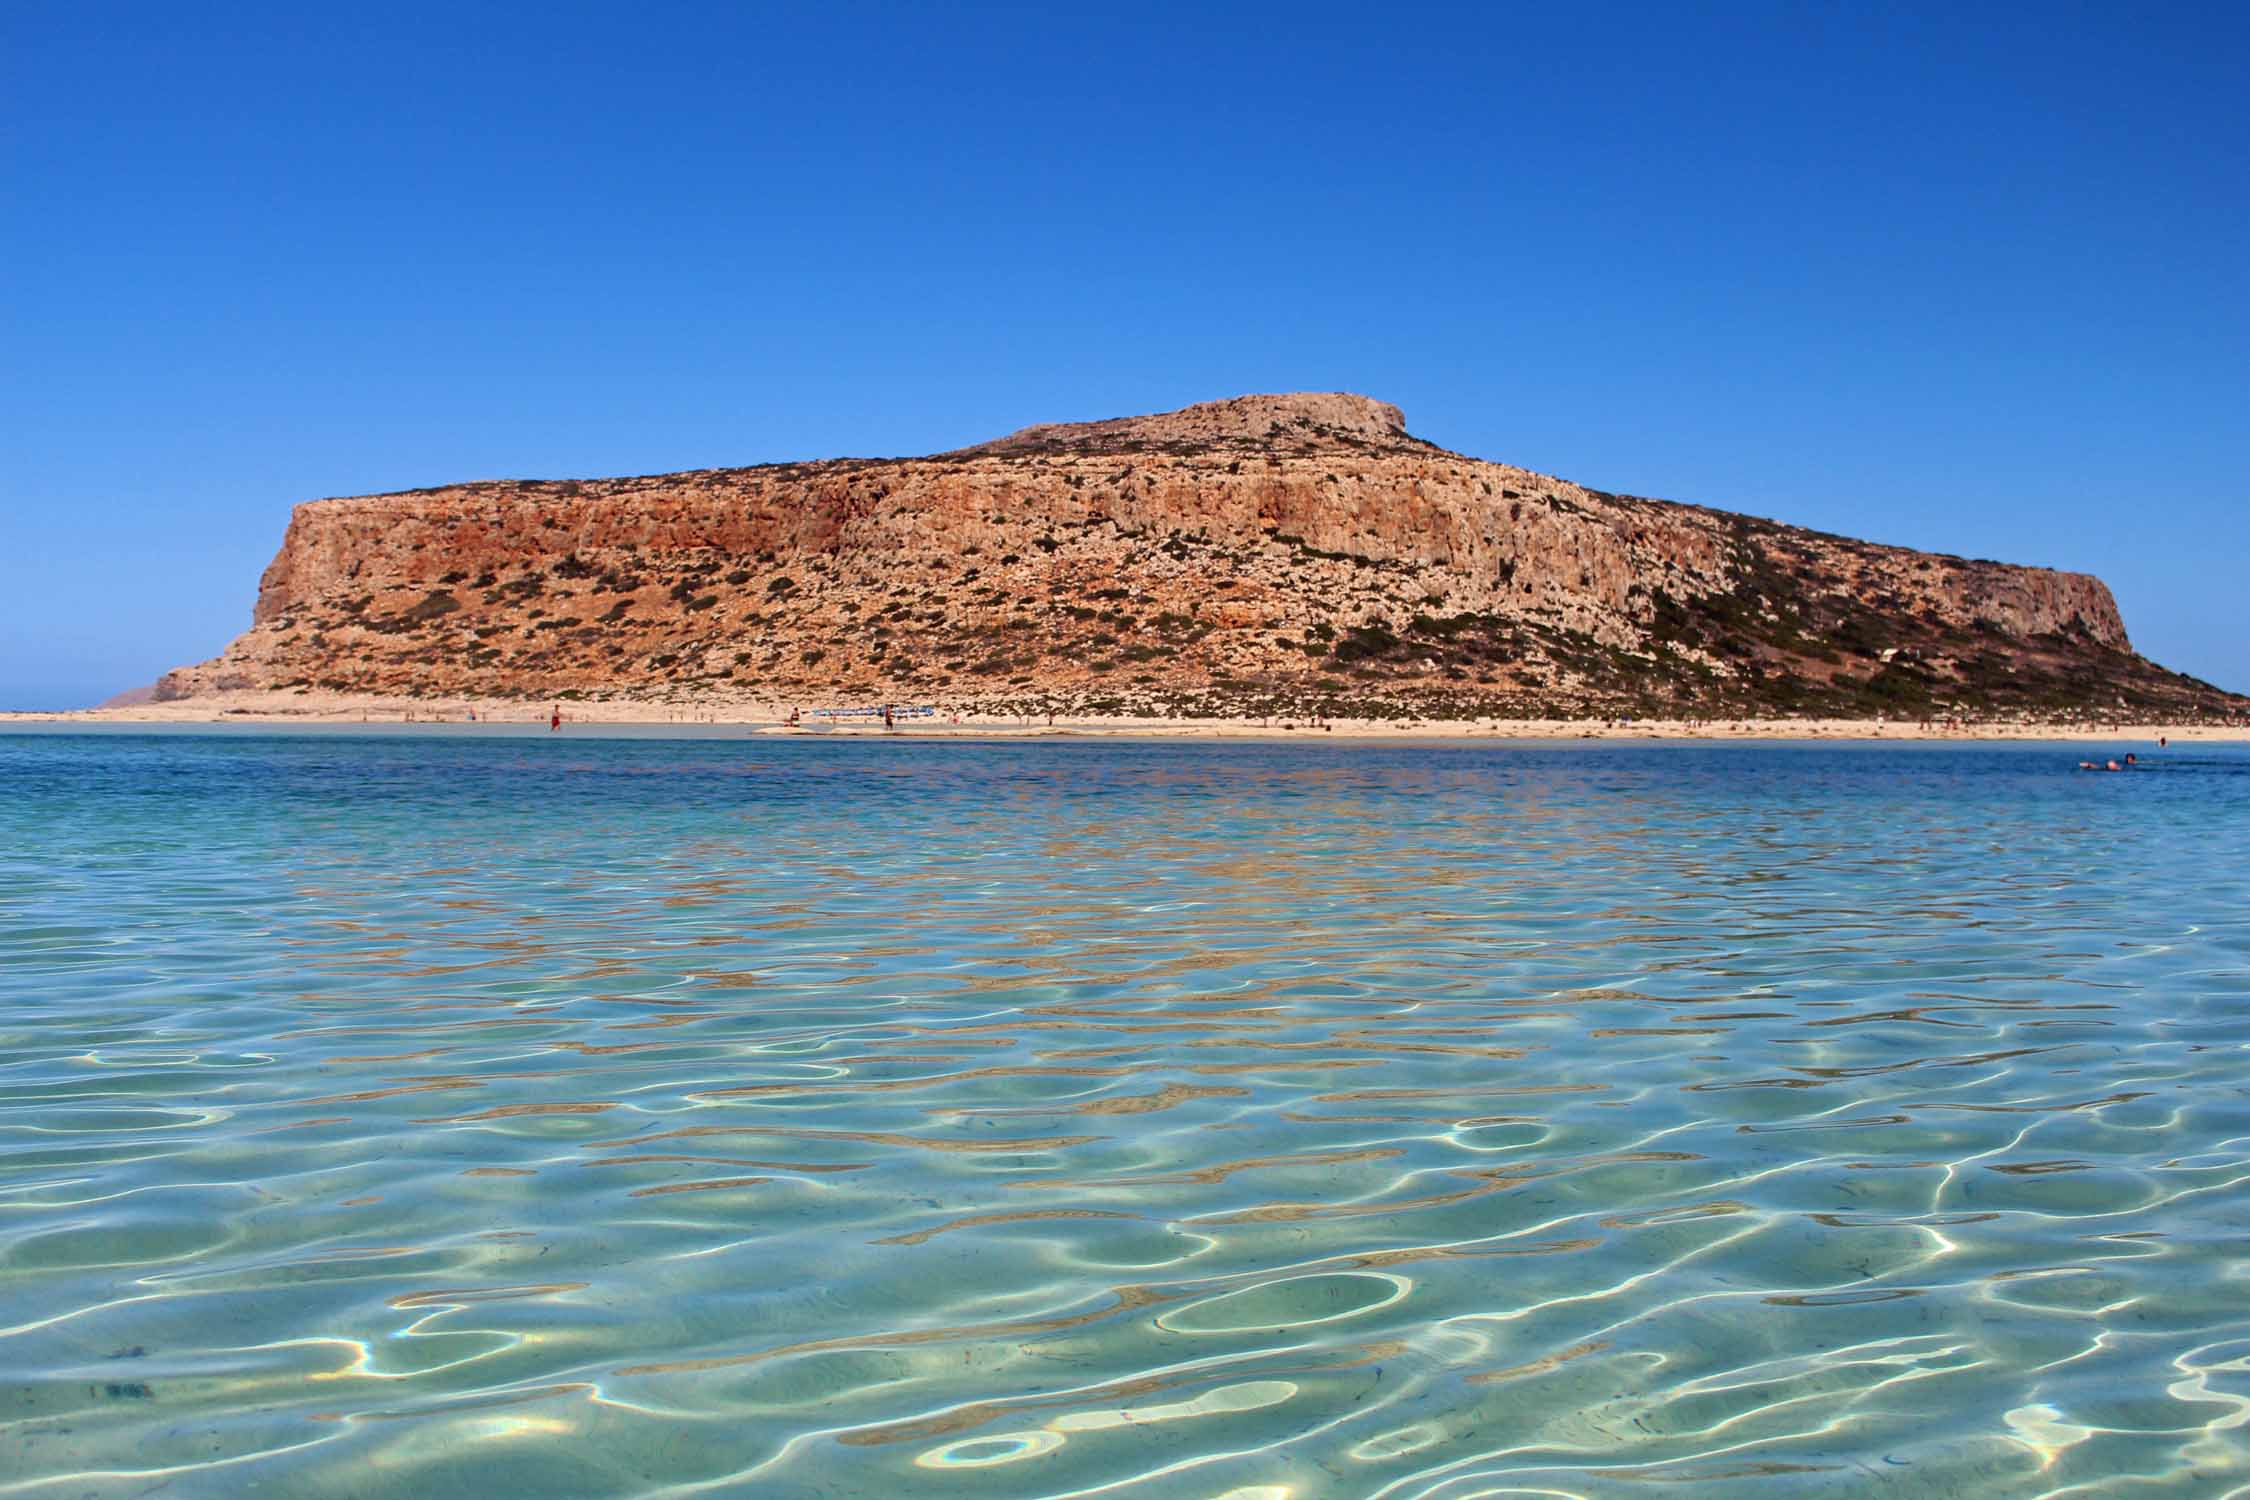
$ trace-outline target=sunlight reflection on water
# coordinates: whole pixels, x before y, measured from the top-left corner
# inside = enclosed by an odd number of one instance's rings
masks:
[[[322,1494],[1375,1496],[1637,1495],[1702,1479],[1765,1495],[2219,1495],[2250,1481],[2250,1325],[2242,1255],[2250,1144],[2250,753],[2197,747],[2127,779],[2069,775],[2070,749],[815,744],[244,735],[0,735],[0,1495]]]

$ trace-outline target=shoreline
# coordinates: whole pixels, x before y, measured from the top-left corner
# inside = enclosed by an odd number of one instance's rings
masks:
[[[563,705],[563,730],[667,729],[805,738],[867,738],[933,740],[1109,739],[1202,741],[1231,740],[1391,742],[1489,740],[1990,742],[2201,743],[2250,741],[2250,725],[2098,724],[2043,720],[1963,721],[1956,727],[1913,719],[1461,719],[1330,719],[1323,726],[1284,717],[1213,719],[1055,716],[943,711],[932,718],[902,719],[890,730],[871,717],[828,721],[810,715],[797,727],[786,725],[787,704],[743,700],[693,712],[665,703],[622,699]],[[280,703],[265,695],[248,694],[81,710],[0,712],[0,733],[18,727],[118,729],[231,725],[255,728],[449,727],[461,731],[545,731],[551,706],[518,701],[350,699]]]

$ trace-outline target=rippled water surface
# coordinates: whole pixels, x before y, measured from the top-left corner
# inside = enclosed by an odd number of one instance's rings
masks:
[[[2250,1495],[2250,751],[2179,748],[2131,776],[2074,775],[2070,748],[991,745],[499,737],[0,735],[0,1495],[1317,1497]]]

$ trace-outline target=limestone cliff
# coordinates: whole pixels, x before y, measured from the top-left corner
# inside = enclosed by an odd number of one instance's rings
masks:
[[[1249,396],[1154,416],[1030,428],[990,443],[928,458],[832,461],[581,482],[501,481],[301,504],[262,581],[250,629],[214,661],[167,675],[163,697],[240,688],[456,696],[903,699],[1126,712],[1584,713],[1589,712],[2230,712],[2243,702],[2136,657],[2108,590],[2093,577],[1883,547],[1688,505],[1625,497],[1448,452],[1408,435],[1399,409],[1352,394]]]

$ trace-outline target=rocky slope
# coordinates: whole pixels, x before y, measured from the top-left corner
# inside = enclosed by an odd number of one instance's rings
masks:
[[[1434,714],[1701,713],[2215,715],[2250,705],[2134,655],[2110,592],[2094,577],[1882,547],[1694,506],[1615,495],[1446,451],[1408,435],[1398,409],[1356,395],[1248,396],[1155,416],[1029,428],[991,443],[926,458],[832,461],[582,482],[501,481],[301,504],[262,582],[250,629],[215,660],[166,675],[161,698],[243,689],[457,697],[904,700],[1110,712]]]

